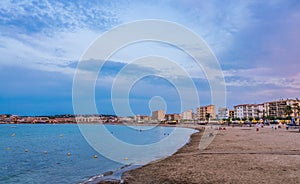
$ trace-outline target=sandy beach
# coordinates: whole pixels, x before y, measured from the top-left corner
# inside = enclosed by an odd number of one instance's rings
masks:
[[[129,171],[123,174],[123,178],[125,183],[133,184],[138,183],[182,183],[190,184],[193,183],[300,183],[300,133],[296,130],[275,129],[270,127],[261,128],[257,132],[255,127],[226,127],[226,130],[219,131],[213,142],[203,151],[199,151],[199,142],[203,132],[193,134],[189,143],[182,148],[172,156],[162,160],[148,164],[137,169]]]

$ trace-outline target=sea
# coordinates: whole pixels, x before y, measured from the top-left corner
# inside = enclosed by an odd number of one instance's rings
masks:
[[[9,183],[20,184],[28,183],[32,184],[37,183],[79,183],[87,181],[92,177],[110,171],[115,171],[127,164],[131,165],[140,164],[140,159],[142,158],[143,164],[171,155],[188,142],[190,136],[195,130],[184,128],[166,127],[158,126],[154,127],[142,126],[137,126],[133,127],[121,125],[107,125],[87,124],[85,125],[69,124],[0,124],[0,183]],[[122,155],[124,150],[122,152],[118,149],[113,147],[107,148],[104,154],[91,143],[91,141],[87,141],[85,133],[87,130],[101,135],[105,131],[109,132],[118,140],[129,145],[148,147],[164,141],[165,145],[161,145],[159,150],[152,149],[138,150],[127,150],[128,154],[123,158],[124,162],[109,156],[112,155]],[[109,145],[111,140],[103,138],[93,142],[106,143]],[[169,135],[173,135],[173,139],[168,140]],[[137,158],[141,153],[135,153],[142,151],[142,157]]]

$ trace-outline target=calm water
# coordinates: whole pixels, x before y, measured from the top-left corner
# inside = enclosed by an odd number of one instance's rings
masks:
[[[115,170],[123,165],[106,158],[92,148],[86,141],[82,135],[77,125],[69,125],[0,125],[0,183],[43,183],[47,182],[54,183],[78,183],[87,179],[92,176],[111,170]],[[149,130],[139,131],[124,126],[106,125],[105,127],[117,138],[130,144],[141,145],[154,143],[166,137],[166,135],[172,132],[174,128],[168,127],[157,127]],[[183,129],[178,136],[178,140],[185,140],[177,142],[179,144],[172,144],[171,148],[163,149],[159,156],[160,157],[169,155],[173,153],[183,145],[194,131],[187,129]],[[158,156],[153,154],[147,154],[145,151],[143,159],[147,162],[158,158]],[[83,125],[95,130],[94,126],[103,126],[104,125]],[[93,158],[94,155],[98,155],[98,158]],[[98,140],[100,142],[107,140]],[[43,153],[47,150],[47,154]]]

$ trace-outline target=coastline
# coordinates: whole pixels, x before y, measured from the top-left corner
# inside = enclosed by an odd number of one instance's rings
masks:
[[[203,126],[195,126],[190,124],[177,126],[183,128],[192,128],[201,131],[190,135],[189,141],[172,155],[164,157],[141,166],[133,167],[130,165],[123,166],[116,170],[103,173],[108,180],[104,181],[94,180],[93,184],[98,183],[172,183],[279,183],[296,183],[300,180],[300,176],[298,172],[300,169],[300,133],[296,130],[292,129],[286,130],[285,126],[280,128],[275,125],[260,127],[230,127],[226,126],[224,130],[220,130],[211,144],[205,150],[201,151],[199,149],[200,140],[203,134]],[[113,174],[118,174],[120,179],[115,179]],[[207,128],[212,128],[208,125]]]
[[[189,151],[191,149],[198,148],[199,141],[201,137],[203,132],[203,128],[198,126],[192,125],[183,125],[181,126],[167,125],[167,127],[171,127],[188,128],[193,129],[198,131],[192,134],[191,134],[189,139],[185,145],[184,145],[180,148],[173,154],[150,162],[144,165],[133,165],[133,167],[128,167],[127,166],[125,170],[119,170],[113,171],[110,176],[99,178],[95,180],[93,182],[83,183],[86,184],[112,184],[127,183],[129,179],[126,173],[148,166],[153,164],[158,163],[164,160],[172,157],[183,152]],[[113,175],[118,174],[121,176],[117,178]],[[160,125],[158,126],[162,126],[164,125]]]
[[[150,163],[137,169],[131,170],[122,174],[123,183],[128,183],[132,184],[139,183],[204,183],[276,183],[298,183],[300,180],[300,176],[298,172],[300,168],[300,133],[297,131],[288,131],[282,128],[276,129],[272,126],[261,128],[257,132],[257,127],[226,127],[226,130],[220,130],[213,142],[205,150],[201,151],[198,149],[201,133],[192,134],[190,143],[184,146],[173,155],[157,162]]]

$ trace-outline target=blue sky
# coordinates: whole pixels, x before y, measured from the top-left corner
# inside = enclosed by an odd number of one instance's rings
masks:
[[[100,35],[116,26],[136,20],[155,19],[170,21],[183,25],[203,38],[217,58],[221,66],[226,81],[227,106],[231,107],[236,104],[247,103],[257,103],[280,98],[294,98],[300,96],[300,73],[299,69],[300,47],[300,2],[296,0],[251,0],[235,1],[231,0],[221,1],[180,0],[156,1],[57,1],[52,0],[38,1],[19,1],[1,0],[0,5],[0,113],[8,113],[26,115],[57,114],[72,113],[72,82],[77,63],[80,57],[92,42]],[[154,43],[143,43],[127,47],[114,55],[101,71],[95,87],[97,108],[102,113],[113,113],[111,102],[111,89],[114,78],[121,69],[133,59],[147,55],[159,55],[178,61],[190,74],[196,85],[199,96],[200,105],[210,104],[210,88],[202,72],[191,65],[183,54],[166,45]],[[167,81],[154,76],[150,76],[136,83],[130,93],[130,104],[134,112],[140,114],[150,114],[149,101],[153,96],[160,96],[165,99],[168,112],[180,112],[177,90]]]

